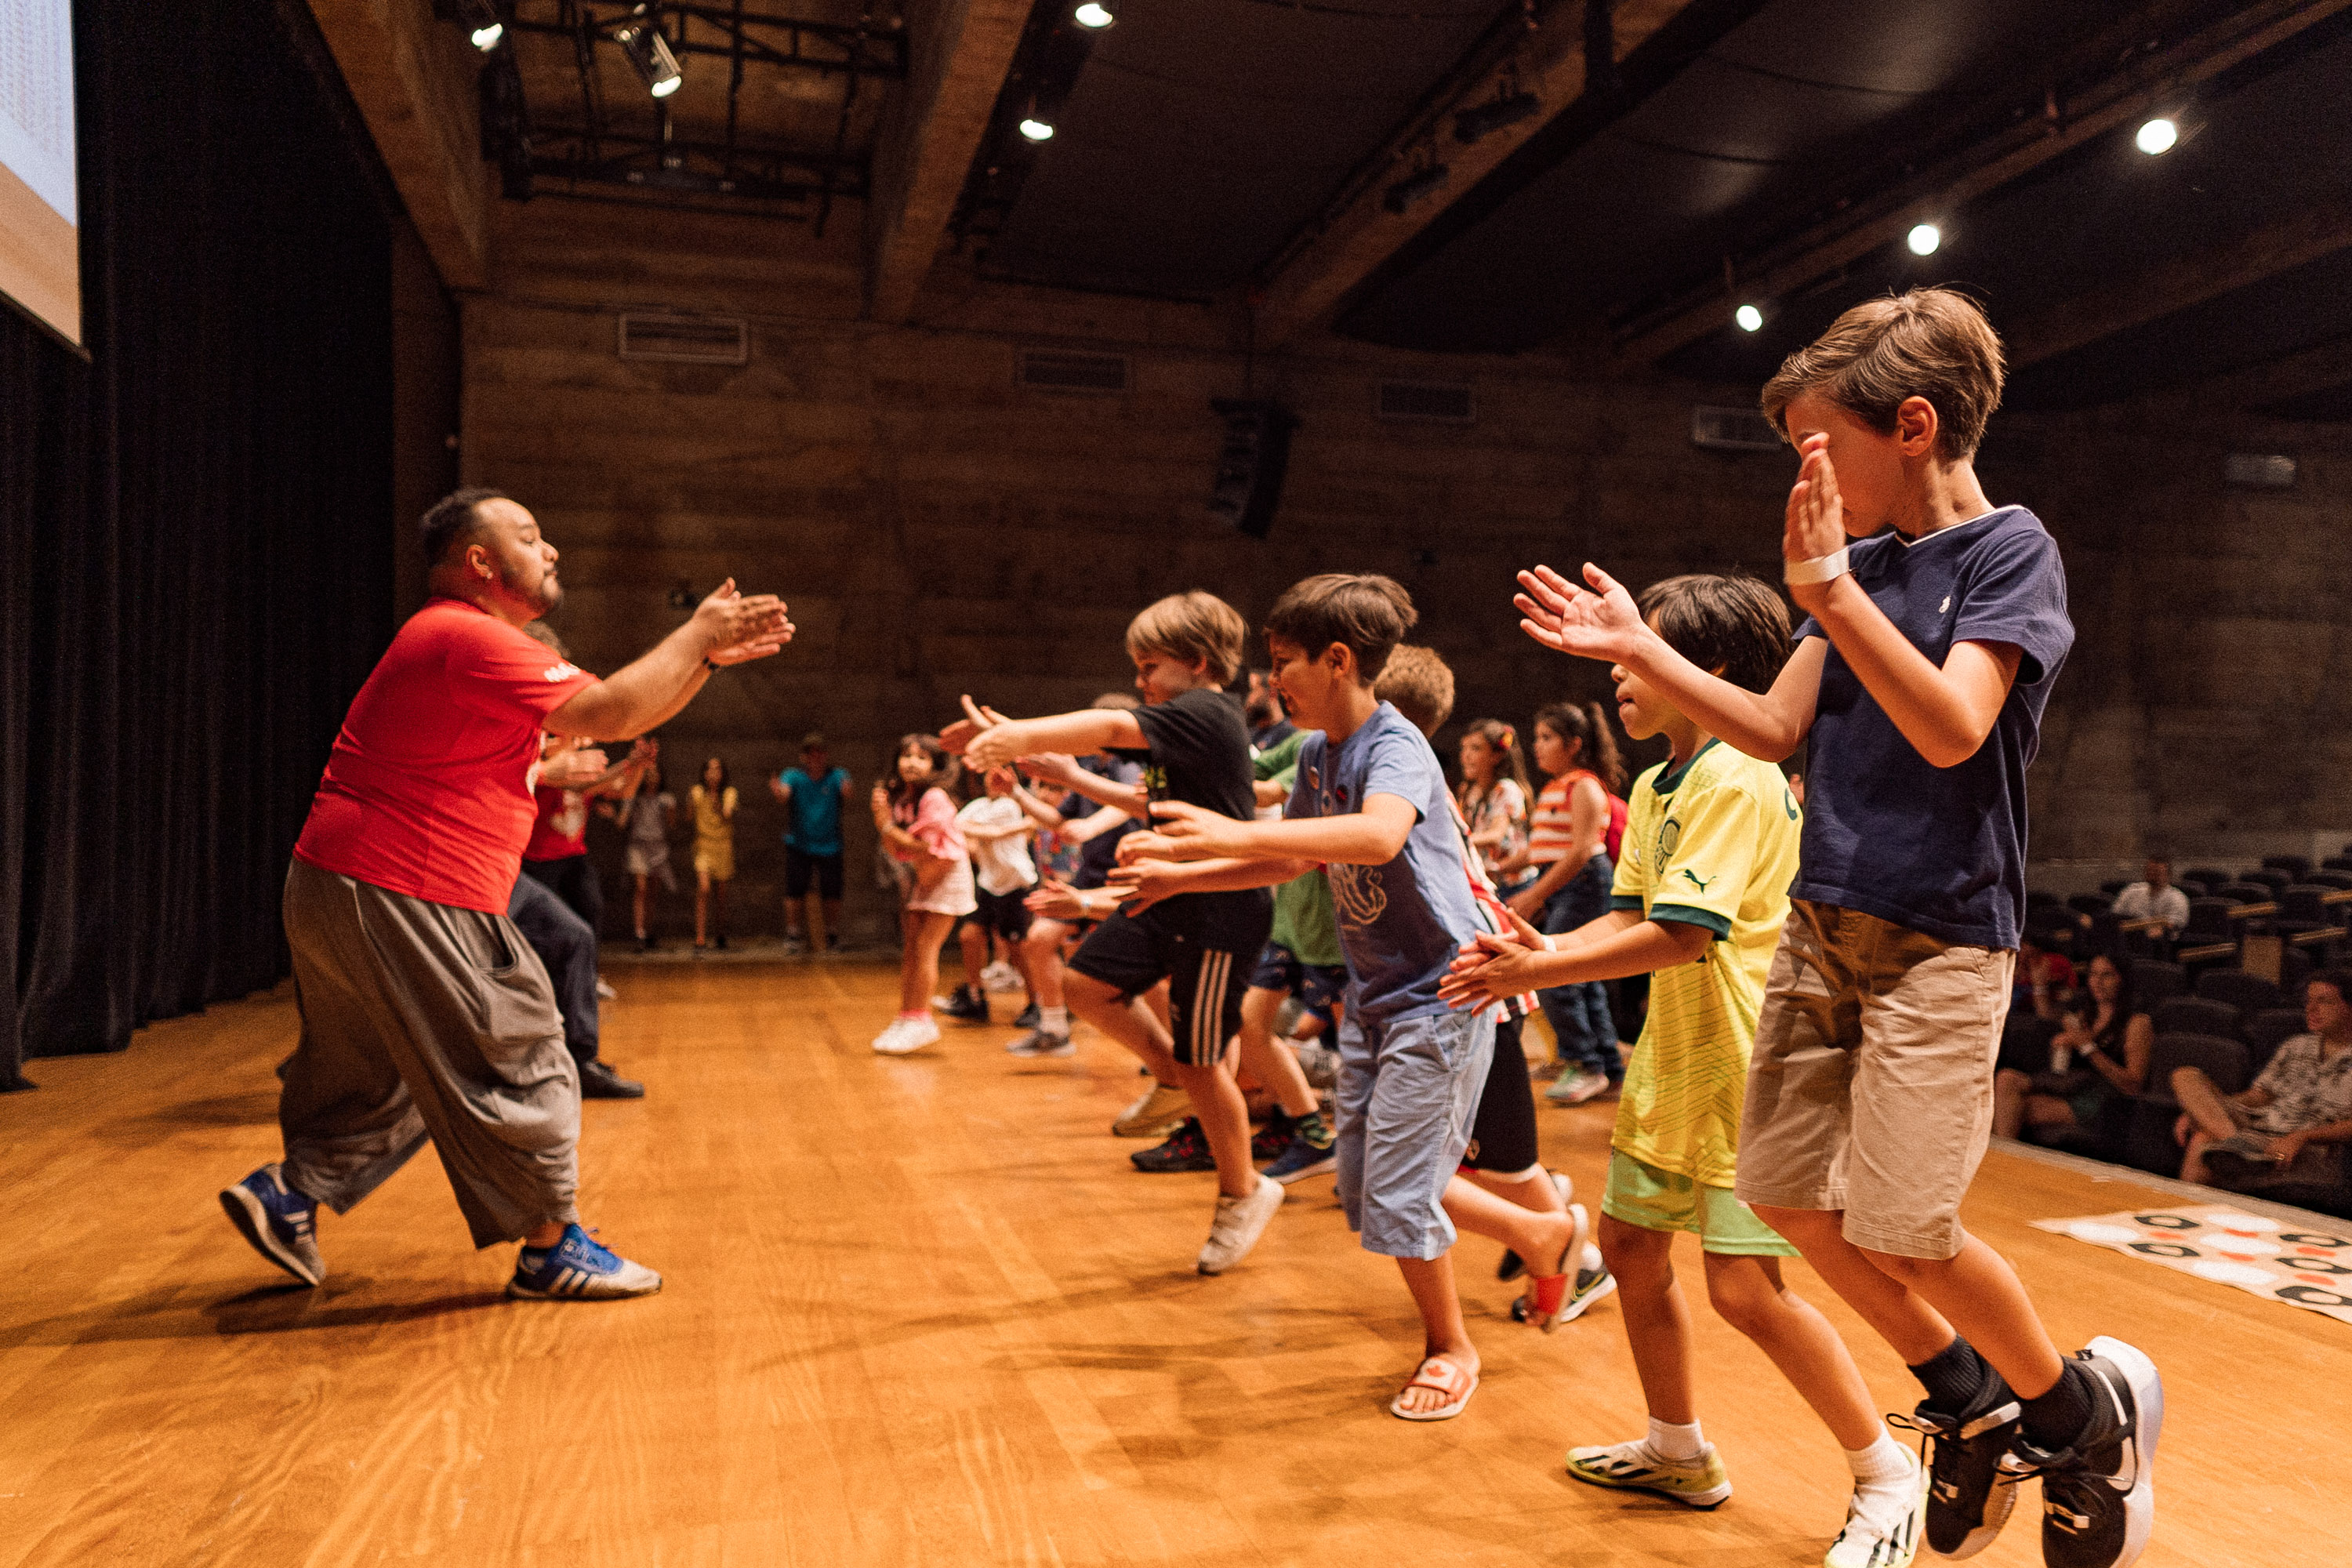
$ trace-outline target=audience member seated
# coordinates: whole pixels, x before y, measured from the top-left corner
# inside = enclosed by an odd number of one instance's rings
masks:
[[[2078,982],[2074,965],[2063,953],[2051,950],[2052,934],[2046,930],[2038,928],[2022,932],[2014,973],[2012,1008],[2051,1020],[2062,1017]]]
[[[2131,972],[2105,952],[2089,961],[2084,989],[2065,1016],[2065,1027],[2053,1039],[2051,1059],[2043,1071],[2029,1073],[2011,1067],[1996,1074],[1994,1131],[2012,1140],[2027,1128],[2100,1130],[2109,1109],[2139,1093],[2145,1085],[2155,1037],[2149,1016],[2137,1005]]]
[[[2306,1032],[2284,1042],[2248,1090],[2225,1096],[2200,1068],[2184,1066],[2172,1074],[2173,1094],[2183,1108],[2174,1135],[2187,1149],[2181,1179],[2250,1194],[2289,1184],[2334,1185],[2342,1176],[2343,1144],[2352,1141],[2352,977],[2337,970],[2314,974],[2304,988]]]
[[[2144,866],[2144,879],[2123,888],[2114,902],[2113,913],[2126,921],[2151,921],[2158,922],[2158,934],[2167,942],[2178,936],[2189,921],[2189,895],[2172,883],[2170,862],[2162,857],[2149,857]]]

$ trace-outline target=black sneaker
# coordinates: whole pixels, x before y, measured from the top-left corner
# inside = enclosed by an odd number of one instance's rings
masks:
[[[2042,1553],[2046,1568],[2128,1568],[2145,1551],[2153,1525],[2152,1467],[2164,1415],[2161,1380],[2150,1357],[2129,1344],[2102,1335],[2077,1354],[2077,1362],[2095,1379],[2094,1409],[2090,1422],[2069,1447],[2053,1454],[2039,1450],[2021,1435],[2013,1446],[2016,1480],[2040,1477],[2043,1499]]]
[[[961,1021],[985,1025],[991,1021],[986,999],[968,984],[958,987],[950,996],[935,1002],[935,1006],[946,1016]]]
[[[583,1099],[641,1099],[646,1091],[643,1083],[621,1078],[614,1068],[600,1059],[593,1059],[578,1065]]]
[[[1041,1013],[1037,1004],[1033,998],[1013,1021],[1013,1027],[1034,1031],[1041,1026]]]
[[[1158,1146],[1130,1154],[1130,1160],[1138,1170],[1150,1173],[1162,1173],[1214,1171],[1215,1162],[1197,1118],[1187,1118],[1169,1139]]]
[[[1290,1145],[1297,1124],[1284,1110],[1277,1107],[1271,1110],[1265,1122],[1252,1135],[1251,1156],[1254,1163],[1277,1159]]]
[[[713,944],[716,950],[726,951],[729,946],[728,937],[722,932],[715,937]]]
[[[2009,1521],[2017,1496],[2012,1482],[2014,1468],[2004,1477],[2004,1464],[2021,1428],[2021,1406],[2005,1382],[1987,1367],[1988,1383],[1968,1412],[1957,1417],[1937,1410],[1923,1401],[1910,1416],[1890,1415],[1890,1425],[1924,1434],[1932,1443],[1925,1532],[1930,1548],[1940,1556],[1956,1559],[1972,1556],[1990,1545]]]

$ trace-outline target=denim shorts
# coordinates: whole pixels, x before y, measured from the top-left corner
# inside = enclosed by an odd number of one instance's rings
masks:
[[[1340,1066],[1337,1091],[1337,1190],[1349,1222],[1368,1252],[1431,1261],[1444,1255],[1455,1240],[1455,1229],[1443,1209],[1443,1196],[1465,1153],[1494,1047],[1494,1022],[1486,1015],[1447,1010],[1391,1019],[1368,1018],[1350,1009],[1339,1027]]]

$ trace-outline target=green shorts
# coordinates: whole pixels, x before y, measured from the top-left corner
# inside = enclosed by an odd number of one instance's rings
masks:
[[[1762,1221],[1727,1187],[1702,1184],[1687,1176],[1661,1170],[1619,1151],[1612,1151],[1602,1203],[1602,1213],[1622,1223],[1658,1232],[1685,1231],[1699,1236],[1705,1252],[1740,1256],[1796,1257],[1799,1251]]]

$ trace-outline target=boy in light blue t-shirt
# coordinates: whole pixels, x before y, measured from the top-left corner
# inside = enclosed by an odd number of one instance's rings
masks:
[[[1156,805],[1157,831],[1129,835],[1113,883],[1147,903],[1184,892],[1278,884],[1319,865],[1328,876],[1351,983],[1340,1034],[1341,1067],[1337,1100],[1338,1193],[1366,1249],[1395,1258],[1424,1321],[1424,1350],[1415,1373],[1389,1406],[1401,1418],[1427,1422],[1458,1415],[1478,1384],[1479,1359],[1464,1326],[1448,1252],[1456,1236],[1442,1201],[1465,1150],[1495,1040],[1491,1016],[1453,1011],[1438,993],[1455,952],[1479,928],[1443,769],[1422,732],[1373,694],[1372,681],[1416,617],[1405,590],[1387,577],[1334,574],[1306,579],[1277,600],[1265,626],[1274,675],[1295,722],[1308,731],[1285,821],[1241,822],[1182,805]]]

